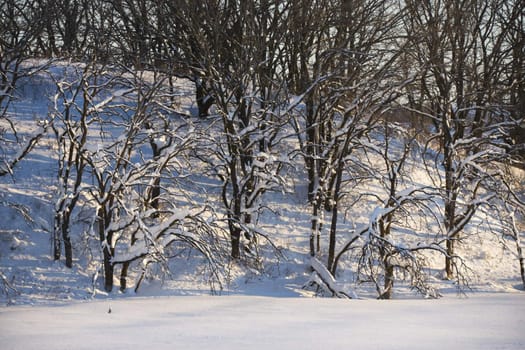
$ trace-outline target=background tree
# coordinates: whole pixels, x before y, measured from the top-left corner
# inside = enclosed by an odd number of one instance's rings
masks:
[[[498,25],[498,19],[502,4],[482,1],[409,2],[407,4],[408,14],[405,18],[406,29],[412,49],[408,51],[415,61],[424,68],[420,83],[419,113],[435,125],[433,136],[429,138],[429,147],[437,147],[440,155],[433,169],[443,167],[443,178],[437,179],[443,191],[444,215],[443,219],[447,250],[445,273],[447,278],[452,278],[454,274],[455,245],[461,238],[461,233],[479,207],[490,199],[484,189],[489,179],[493,179],[499,171],[491,166],[493,160],[506,156],[501,151],[505,148],[488,149],[492,138],[501,139],[503,135],[498,135],[497,123],[503,122],[499,107],[503,102],[500,92],[506,90],[504,84],[505,64],[510,52],[503,41],[508,31],[508,27]]]
[[[97,109],[93,106],[92,102],[103,89],[93,85],[97,73],[91,65],[86,65],[82,68],[77,66],[71,67],[72,72],[68,72],[68,68],[64,69],[64,75],[61,80],[56,82],[57,91],[54,98],[54,104],[52,112],[53,128],[57,142],[58,158],[57,186],[58,190],[55,206],[53,236],[53,255],[55,260],[60,260],[62,243],[64,244],[65,262],[66,266],[71,268],[73,264],[73,248],[71,237],[72,216],[75,210],[76,205],[85,190],[84,180],[84,172],[86,165],[84,154],[87,150],[87,144],[90,128],[97,117]]]
[[[282,186],[282,179],[278,176],[282,166],[282,158],[274,151],[282,138],[282,128],[286,123],[286,85],[278,75],[278,65],[281,54],[279,43],[284,32],[286,5],[280,5],[273,1],[251,2],[225,1],[207,1],[201,4],[207,11],[194,12],[192,2],[180,4],[182,17],[176,19],[184,25],[186,40],[178,44],[186,55],[192,55],[187,62],[197,64],[190,69],[198,68],[199,74],[208,85],[207,89],[215,105],[215,120],[220,126],[220,138],[211,141],[211,166],[222,181],[222,201],[226,214],[231,243],[231,256],[236,259],[241,258],[242,246],[241,242],[245,237],[249,242],[245,249],[256,243],[255,237],[262,232],[253,228],[257,221],[256,215],[261,209],[260,199],[267,190]],[[278,51],[268,51],[275,47]],[[261,39],[261,33],[266,35]]]
[[[0,15],[3,19],[0,23],[0,153],[0,177],[12,172],[12,168],[28,154],[47,130],[47,124],[37,125],[35,133],[25,140],[21,138],[17,129],[17,121],[9,112],[9,106],[15,98],[17,83],[21,80],[42,71],[46,67],[48,62],[30,63],[29,59],[34,47],[35,41],[41,33],[42,29],[38,20],[42,15],[42,8],[34,1],[7,0],[0,4]]]
[[[315,12],[315,8],[302,3],[291,9],[291,21],[302,23],[306,15],[322,18],[322,24],[312,27],[312,34],[306,35],[307,41],[295,41],[290,55],[300,57],[301,66],[297,67],[291,58],[290,74],[299,75],[297,86],[303,89],[305,108],[302,120],[296,125],[304,125],[304,142],[300,139],[309,181],[309,195],[312,205],[312,229],[310,241],[310,254],[315,255],[320,249],[320,234],[322,227],[323,208],[331,212],[327,267],[331,270],[334,259],[337,232],[338,206],[344,193],[345,181],[352,177],[348,160],[355,150],[362,147],[359,140],[368,134],[377,120],[378,112],[394,98],[394,86],[401,83],[394,76],[394,67],[397,54],[385,49],[396,34],[395,29],[399,16],[392,8],[393,3],[386,1],[347,1],[324,3],[320,12]]]
[[[382,190],[378,192],[370,192],[359,190],[354,195],[355,201],[354,205],[372,200],[376,201],[369,215],[369,221],[353,231],[336,255],[332,269],[334,276],[341,258],[345,255],[354,252],[357,267],[356,272],[359,281],[371,283],[375,286],[379,299],[392,299],[396,279],[407,281],[416,291],[426,296],[437,297],[439,293],[430,285],[427,272],[425,272],[426,254],[433,251],[445,256],[445,251],[428,231],[433,221],[432,211],[436,211],[439,192],[431,187],[420,184],[415,185],[411,175],[416,165],[412,164],[412,157],[420,151],[420,146],[417,141],[417,134],[412,134],[411,129],[388,119],[391,114],[385,114],[374,130],[375,136],[364,150],[366,162],[374,164],[375,171],[367,171],[371,180],[378,183]]]

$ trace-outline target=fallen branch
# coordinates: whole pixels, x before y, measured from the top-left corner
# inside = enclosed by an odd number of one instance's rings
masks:
[[[313,256],[311,259],[311,266],[314,271],[305,285],[305,288],[317,285],[326,292],[331,294],[331,295],[339,298],[354,299],[358,298],[357,294],[353,290],[346,291],[344,287],[338,283],[323,263]]]

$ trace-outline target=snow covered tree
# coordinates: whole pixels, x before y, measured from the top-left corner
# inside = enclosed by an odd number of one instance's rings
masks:
[[[95,149],[91,148],[82,153],[93,181],[88,197],[94,204],[96,212],[93,224],[100,241],[103,260],[105,290],[111,291],[113,287],[114,264],[113,259],[119,239],[128,238],[126,229],[134,224],[137,214],[141,208],[138,195],[134,196],[140,184],[146,185],[151,177],[151,164],[141,163],[141,147],[148,144],[150,140],[147,131],[154,115],[151,111],[152,107],[151,101],[164,80],[155,80],[149,85],[140,72],[136,73],[124,71],[120,80],[110,75],[109,80],[97,82],[104,85],[108,97],[92,107],[100,112],[96,121],[98,125],[93,125],[92,129],[99,129],[99,141]],[[108,139],[106,135],[108,129],[119,130],[117,137]],[[134,244],[133,234],[130,240]],[[152,180],[150,186],[156,183]],[[94,81],[95,86],[100,86]],[[162,170],[158,169],[157,174]]]
[[[239,259],[243,250],[254,254],[257,237],[263,233],[256,228],[257,214],[264,206],[260,201],[265,191],[283,187],[283,180],[279,175],[285,161],[275,150],[283,137],[282,130],[287,121],[288,103],[285,84],[278,74],[282,48],[280,44],[285,28],[286,6],[282,7],[275,1],[250,2],[226,1],[208,1],[200,4],[207,11],[191,12],[192,5],[185,2],[181,6],[186,9],[184,17],[177,17],[187,32],[185,41],[178,44],[185,45],[184,54],[191,55],[188,62],[196,63],[199,73],[207,83],[207,91],[214,102],[216,115],[212,118],[220,128],[219,137],[210,140],[206,148],[210,165],[222,182],[222,192],[221,197],[227,219],[231,243],[231,257]],[[245,237],[248,243],[244,248],[241,242]]]
[[[202,27],[203,31],[199,30],[199,23],[219,6],[219,2],[213,1],[187,1],[183,0],[161,3],[157,8],[157,18],[158,23],[154,28],[158,43],[155,49],[155,62],[170,69],[176,76],[188,79],[195,84],[195,102],[197,106],[197,115],[202,118],[208,117],[210,109],[214,102],[213,96],[209,93],[212,82],[206,75],[205,56],[211,54],[206,49],[206,45],[203,41],[209,40],[209,28],[210,24]],[[196,14],[202,14],[202,19],[195,18]]]
[[[116,63],[117,59],[117,47],[125,38],[116,36],[120,33],[115,29],[122,19],[118,17],[114,8],[116,1],[96,0],[33,0],[41,9],[41,15],[37,21],[41,29],[41,34],[36,38],[33,51],[37,55],[41,57],[57,57],[74,59],[78,61],[87,60],[91,57],[96,57],[100,61]]]
[[[35,1],[27,0],[22,1],[16,0],[7,0],[0,3],[0,15],[3,19],[0,23],[0,154],[0,177],[12,173],[12,168],[28,154],[47,130],[48,124],[36,125],[36,131],[25,140],[18,133],[16,120],[9,110],[10,104],[16,97],[16,88],[19,81],[34,75],[44,70],[48,62],[31,60],[30,55],[34,47],[36,39],[41,33],[42,28],[38,20],[41,16],[42,10]]]
[[[359,140],[368,134],[376,122],[379,112],[398,95],[394,92],[403,82],[396,79],[393,67],[398,53],[385,49],[394,36],[399,17],[392,9],[393,4],[387,1],[330,2],[320,15],[327,16],[317,27],[313,26],[307,41],[310,46],[305,46],[304,41],[295,41],[294,51],[289,53],[302,58],[299,68],[291,59],[289,73],[299,72],[296,87],[304,89],[298,93],[304,94],[305,107],[302,120],[296,124],[305,137],[300,139],[309,181],[309,195],[312,205],[312,229],[310,241],[310,254],[319,253],[323,208],[331,213],[327,267],[330,271],[334,259],[339,203],[343,195],[349,171],[352,152],[362,147]],[[308,15],[319,18],[317,13],[301,2],[296,9],[292,6],[290,13],[298,16],[298,24]],[[300,24],[297,28],[299,34],[305,30]]]
[[[61,105],[56,117],[61,123],[56,125],[60,154],[60,182],[62,191],[56,205],[56,230],[62,230],[65,246],[72,223],[71,216],[78,199],[82,198],[84,212],[92,212],[92,219],[88,225],[88,235],[96,236],[100,247],[99,263],[103,271],[104,289],[109,292],[113,289],[115,275],[120,267],[120,290],[127,290],[130,269],[140,270],[136,290],[153,262],[158,263],[168,274],[168,262],[175,242],[191,247],[202,254],[209,266],[213,281],[220,281],[218,264],[221,247],[217,242],[217,231],[207,207],[196,203],[183,191],[180,179],[187,176],[191,168],[189,159],[196,137],[194,126],[171,108],[170,87],[165,74],[149,71],[138,71],[118,66],[109,67],[95,63],[75,71],[79,76],[70,83],[59,82]],[[66,249],[67,264],[70,255]]]
[[[494,194],[486,190],[499,172],[495,162],[506,157],[506,145],[492,140],[503,140],[505,131],[520,121],[508,119],[507,114],[501,107],[505,105],[505,95],[508,89],[505,79],[508,72],[504,68],[511,51],[505,42],[511,27],[504,22],[513,23],[520,18],[523,8],[519,1],[509,5],[504,2],[472,1],[445,1],[436,3],[408,1],[407,5],[406,28],[410,45],[406,51],[423,69],[418,85],[419,97],[415,99],[410,95],[409,101],[418,101],[414,106],[418,113],[432,121],[434,128],[427,147],[440,149],[432,169],[442,169],[436,183],[442,190],[443,208],[443,222],[446,240],[445,276],[450,279],[454,276],[455,245],[461,240],[462,232],[481,205],[487,205]],[[502,22],[503,14],[509,7],[511,17]]]
[[[77,66],[65,68],[63,76],[55,83],[57,91],[53,99],[54,103],[51,115],[53,122],[52,127],[54,131],[57,143],[58,159],[57,185],[58,189],[55,206],[53,236],[53,258],[59,261],[63,242],[66,262],[66,266],[71,268],[73,263],[73,248],[71,238],[72,215],[85,187],[84,171],[87,164],[83,155],[87,150],[87,144],[90,128],[97,117],[97,111],[101,106],[94,108],[93,102],[103,90],[95,83],[100,73],[94,66],[88,64],[83,67]]]
[[[357,227],[336,254],[331,272],[335,275],[337,267],[343,256],[352,252],[356,263],[355,273],[359,283],[370,283],[375,287],[379,299],[390,299],[393,295],[394,284],[397,278],[407,281],[418,292],[426,296],[438,297],[437,293],[428,282],[425,252],[430,251],[445,255],[445,251],[429,232],[428,223],[432,223],[432,211],[436,210],[439,193],[430,186],[419,184],[415,185],[416,180],[410,175],[415,164],[408,164],[420,150],[416,139],[417,135],[411,135],[406,127],[389,120],[390,114],[385,114],[380,124],[376,126],[370,141],[362,141],[365,145],[363,159],[373,165],[375,169],[368,172],[371,180],[378,183],[382,191],[359,191],[354,196],[354,205],[372,200],[374,204],[370,213],[368,222]]]
[[[286,45],[286,50],[283,58],[287,76],[287,84],[291,87],[291,92],[304,99],[304,111],[302,111],[300,121],[296,121],[296,130],[308,177],[308,200],[313,201],[316,180],[319,176],[318,148],[320,143],[320,134],[323,130],[318,124],[319,120],[314,101],[314,92],[307,93],[316,85],[317,80],[322,78],[321,74],[317,68],[317,64],[323,51],[329,48],[329,44],[325,45],[325,41],[329,42],[327,37],[332,20],[330,16],[332,7],[325,1],[315,1],[306,0],[290,2],[287,20],[288,31],[284,38]]]

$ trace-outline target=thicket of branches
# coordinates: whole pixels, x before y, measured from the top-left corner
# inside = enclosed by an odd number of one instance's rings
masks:
[[[305,200],[311,210],[310,237],[313,275],[311,282],[338,296],[349,296],[335,284],[339,263],[349,258],[359,282],[373,283],[380,298],[391,298],[396,276],[401,276],[422,294],[435,295],[425,276],[426,254],[438,254],[443,258],[444,278],[463,281],[467,264],[456,247],[469,244],[465,230],[478,211],[498,210],[502,229],[493,232],[514,241],[525,280],[520,241],[524,208],[523,187],[510,176],[512,167],[525,167],[525,43],[524,2],[515,0],[411,1],[373,0],[223,1],[145,0],[4,0],[0,6],[0,127],[1,154],[0,175],[7,175],[50,128],[55,134],[57,154],[57,193],[54,211],[53,254],[58,261],[64,253],[67,267],[73,266],[75,248],[71,236],[75,213],[83,211],[85,236],[99,245],[95,260],[103,274],[105,290],[112,291],[115,273],[120,273],[120,290],[126,290],[129,268],[133,269],[137,289],[152,263],[168,272],[170,259],[183,246],[197,250],[207,265],[213,280],[220,283],[229,259],[259,265],[260,239],[272,245],[272,237],[259,226],[259,214],[273,206],[265,198],[268,192],[289,190],[289,169],[302,167],[309,190]],[[8,107],[15,97],[18,80],[46,69],[49,62],[66,59],[76,63],[65,67],[61,75],[50,73],[56,87],[51,112],[39,131],[25,140],[18,137],[16,118]],[[196,111],[193,116],[181,113],[175,79],[186,79],[194,84]],[[364,201],[371,204],[368,223],[342,234],[339,221]],[[199,184],[194,167],[203,168],[219,189],[198,200],[189,195],[188,183]],[[407,159],[417,157],[429,176],[427,185],[413,182]],[[372,194],[363,190],[371,185],[380,189]]]

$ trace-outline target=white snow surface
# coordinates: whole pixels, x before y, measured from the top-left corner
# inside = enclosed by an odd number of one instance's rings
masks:
[[[331,299],[327,298],[285,298],[230,296],[190,296],[122,299],[70,304],[66,306],[0,308],[0,343],[3,350],[26,349],[126,349],[137,348],[160,349],[335,349],[340,348],[365,349],[521,349],[525,348],[525,294],[490,294],[467,298],[451,298],[436,300],[403,300],[391,301]]]

